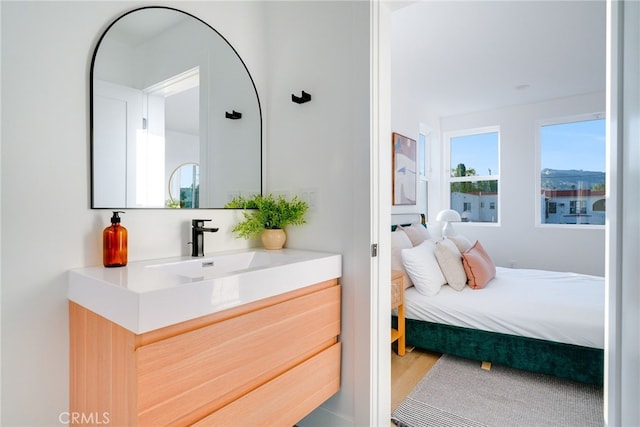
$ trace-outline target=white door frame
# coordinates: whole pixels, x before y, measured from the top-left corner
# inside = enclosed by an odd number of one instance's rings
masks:
[[[640,131],[638,125],[640,121],[640,31],[637,24],[640,20],[640,3],[634,0],[627,1],[607,0],[607,7],[607,138],[607,159],[609,170],[607,174],[607,191],[610,199],[607,204],[606,247],[606,269],[605,378],[605,422],[606,426],[640,425],[640,409],[636,403],[640,392],[640,368],[637,362],[640,352],[640,287],[637,280],[640,270],[637,255],[640,250],[640,222],[637,215],[640,210],[640,195],[637,190],[640,186]]]
[[[377,257],[372,257],[371,272],[372,297],[371,302],[371,367],[370,380],[371,388],[369,405],[371,425],[380,426],[390,423],[391,377],[390,329],[391,325],[390,314],[391,294],[390,283],[391,272],[390,265],[391,182],[390,69],[390,33],[391,11],[388,2],[372,0],[370,4],[371,28],[370,32],[371,66],[371,157],[370,161],[371,169],[371,244],[377,244]]]

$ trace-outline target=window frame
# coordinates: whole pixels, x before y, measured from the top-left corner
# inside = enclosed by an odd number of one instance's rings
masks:
[[[595,230],[605,229],[605,224],[564,224],[546,223],[542,222],[544,213],[541,194],[542,192],[541,179],[540,179],[542,168],[542,143],[541,139],[542,129],[545,126],[549,126],[579,122],[598,120],[606,120],[606,116],[604,112],[595,112],[544,119],[535,121],[535,167],[534,171],[535,175],[535,221],[534,226],[540,228],[586,229]],[[557,202],[557,209],[566,204]],[[571,209],[568,202],[565,209]],[[606,199],[608,190],[606,190],[604,198]],[[605,163],[605,178],[607,172]]]
[[[432,149],[434,134],[432,129],[420,123],[420,125],[417,142],[418,146],[418,155],[424,166],[424,170],[421,169],[422,164],[418,164],[417,183],[418,200],[420,200],[420,194],[424,198],[422,204],[418,203],[420,206],[420,211],[428,215],[429,210],[430,200],[432,165]],[[425,192],[421,193],[424,188]]]
[[[498,190],[496,201],[497,205],[496,213],[497,219],[495,222],[462,222],[455,225],[470,224],[488,226],[500,226],[501,222],[501,196],[500,173],[488,175],[481,175],[469,177],[452,177],[451,152],[451,139],[457,137],[493,133],[497,133],[497,157],[498,171],[502,170],[501,161],[501,127],[497,125],[488,126],[451,131],[447,131],[443,133],[444,148],[443,153],[443,171],[442,190],[443,204],[447,209],[451,209],[451,184],[457,182],[496,181]]]

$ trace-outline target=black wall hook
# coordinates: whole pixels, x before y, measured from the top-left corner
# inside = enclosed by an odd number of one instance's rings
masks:
[[[225,117],[228,119],[236,120],[241,118],[243,114],[234,110],[231,112],[233,113],[225,112]]]
[[[306,91],[302,91],[302,96],[300,97],[295,96],[297,95],[292,94],[291,97],[293,102],[300,104],[308,102],[311,100],[311,96],[310,94],[305,92]]]

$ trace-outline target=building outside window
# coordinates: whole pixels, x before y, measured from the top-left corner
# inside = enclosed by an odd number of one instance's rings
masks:
[[[450,208],[459,212],[463,221],[495,223],[499,221],[498,211],[499,191],[499,127],[489,127],[485,128],[445,134],[445,141],[447,141],[449,170],[448,188],[450,197]]]
[[[539,127],[540,170],[539,192],[541,224],[604,225],[605,221],[606,173],[605,120],[602,115],[591,115],[568,120],[542,123]]]
[[[587,215],[586,200],[573,200],[571,201],[570,202],[570,214],[575,215]]]

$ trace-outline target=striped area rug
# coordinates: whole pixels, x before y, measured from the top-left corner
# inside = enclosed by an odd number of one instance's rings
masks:
[[[501,366],[493,366],[489,371],[481,369],[479,362],[444,354],[407,397],[392,414],[392,420],[398,427],[478,427],[482,426],[495,427],[549,427],[553,426],[600,427],[604,424],[603,411],[603,387],[574,382],[546,375],[527,372]]]

